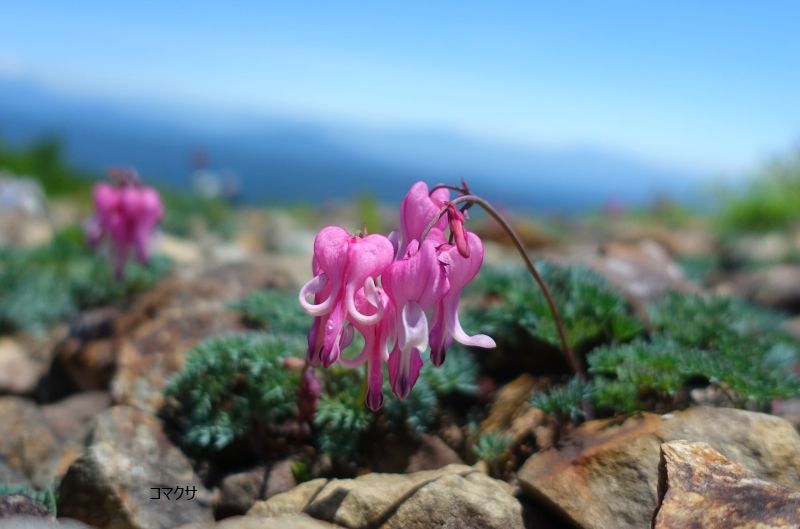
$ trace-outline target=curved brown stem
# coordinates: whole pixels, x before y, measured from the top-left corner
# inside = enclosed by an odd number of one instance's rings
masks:
[[[454,191],[461,193],[466,193],[467,189],[462,186],[458,186],[447,184],[438,184],[429,190],[429,195],[432,195],[436,190],[441,189],[446,189]]]
[[[528,255],[523,243],[513,228],[490,203],[477,195],[462,195],[453,200],[451,204],[467,203],[476,204],[486,211],[510,236],[515,246],[525,263],[528,270],[543,293],[557,328],[564,356],[574,374],[582,381],[586,381],[586,374],[581,362],[573,352],[569,345],[562,319],[549,289]],[[424,240],[430,231],[439,221],[446,212],[448,207],[443,207],[425,229],[420,238],[420,243]]]

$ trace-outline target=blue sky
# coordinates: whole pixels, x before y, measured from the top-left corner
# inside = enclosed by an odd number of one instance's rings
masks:
[[[800,3],[789,1],[697,1],[431,2],[408,0],[401,2],[201,2],[0,2],[0,74],[34,78],[56,88],[107,96],[204,105],[222,111],[260,112],[386,126],[439,128],[493,140],[558,148],[579,146],[618,151],[657,163],[718,173],[745,171],[768,155],[783,152],[800,141],[800,48],[796,34]]]

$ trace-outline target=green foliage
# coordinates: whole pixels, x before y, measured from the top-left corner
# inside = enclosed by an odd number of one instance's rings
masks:
[[[730,194],[723,206],[718,219],[718,225],[723,233],[735,233],[739,232],[762,233],[770,231],[787,229],[800,222],[800,184],[800,148],[796,152],[767,164],[752,179],[747,189],[742,193]]]
[[[312,320],[304,311],[297,301],[297,292],[287,292],[275,290],[260,290],[249,294],[239,301],[230,305],[231,308],[241,313],[245,321],[251,325],[286,334],[304,334],[308,332]]]
[[[176,422],[184,446],[194,451],[220,450],[258,425],[276,424],[288,419],[294,412],[297,393],[299,389],[299,375],[283,367],[283,358],[304,355],[305,345],[298,337],[256,333],[241,333],[211,338],[201,343],[190,352],[185,367],[170,380],[165,389],[165,396],[180,404]]]
[[[575,350],[585,350],[598,343],[619,342],[628,341],[641,332],[641,324],[632,314],[624,299],[610,288],[600,276],[581,266],[561,267],[548,263],[538,263],[537,267],[550,289],[563,318],[570,345]],[[556,347],[560,346],[558,331],[544,296],[524,269],[503,269],[486,267],[472,292],[477,292],[489,298],[500,297],[499,302],[491,304],[487,309],[473,309],[469,315],[482,331],[505,341],[518,348],[528,345],[531,339],[543,341]]]
[[[385,398],[382,413],[390,427],[395,430],[405,429],[413,433],[427,432],[434,426],[445,399],[456,394],[468,395],[476,393],[477,365],[472,355],[460,346],[454,346],[448,353],[445,363],[437,368],[429,362],[425,363],[415,387],[405,400],[398,399],[392,393],[386,369],[384,373],[384,390]],[[364,370],[334,367],[322,371],[324,390],[315,419],[315,425],[318,430],[318,443],[321,450],[340,460],[351,458],[358,449],[359,437],[370,428],[378,415],[369,411],[364,402],[365,388]]]
[[[491,432],[481,435],[476,444],[474,445],[473,450],[477,457],[481,460],[489,463],[493,463],[499,460],[510,446],[513,439],[508,435],[496,432]]]
[[[57,497],[55,488],[52,486],[39,490],[34,490],[25,485],[7,484],[0,484],[0,496],[23,495],[46,507],[51,514],[55,516],[57,513]]]
[[[362,193],[357,202],[358,215],[366,228],[368,233],[380,233],[384,231],[383,223],[381,219],[379,205],[374,195],[367,193]]]
[[[594,395],[594,390],[590,383],[582,382],[576,377],[572,377],[563,387],[550,388],[547,392],[534,394],[531,400],[531,405],[540,409],[560,421],[570,420],[574,422],[582,421],[585,417],[582,405],[585,401],[590,401]]]
[[[365,406],[364,399],[363,370],[351,369],[335,366],[324,371],[323,383],[324,389],[314,421],[318,430],[317,441],[320,450],[337,460],[348,459],[358,448],[359,438],[369,427],[373,419],[373,415]]]
[[[781,329],[776,316],[727,298],[670,293],[652,310],[652,320],[658,333],[649,341],[639,340],[627,345],[602,347],[593,351],[589,357],[590,371],[595,375],[596,403],[603,408],[622,411],[632,411],[651,408],[658,403],[672,403],[679,392],[693,383],[708,383],[720,388],[734,405],[764,407],[773,399],[792,396],[800,393],[800,382],[789,368],[798,355],[797,344]]]
[[[172,192],[168,190],[161,190],[161,194],[164,205],[164,217],[161,223],[161,228],[165,231],[183,237],[188,237],[196,234],[196,230],[207,231],[219,234],[225,237],[232,236],[235,227],[233,211],[230,205],[221,199],[209,198],[194,193],[180,192]]]
[[[0,332],[9,332],[19,330],[38,332],[59,321],[74,316],[80,310],[110,303],[121,302],[140,292],[150,288],[167,273],[171,266],[168,260],[155,256],[147,267],[130,262],[122,279],[117,279],[108,260],[87,248],[82,230],[75,228],[68,228],[56,234],[49,244],[34,248],[0,248]]]
[[[438,367],[429,362],[425,362],[417,382],[409,396],[404,400],[397,399],[392,395],[387,375],[384,390],[389,396],[384,406],[387,418],[396,427],[407,427],[412,431],[421,433],[430,431],[435,422],[443,400],[452,395],[471,395],[477,392],[477,383],[478,367],[473,355],[460,345],[454,344],[448,352],[445,363]]]
[[[16,175],[30,177],[39,182],[46,194],[50,196],[73,195],[82,195],[88,198],[90,186],[94,175],[77,171],[68,166],[64,159],[61,144],[54,138],[45,138],[26,148],[13,149],[0,142],[0,169],[5,169]]]

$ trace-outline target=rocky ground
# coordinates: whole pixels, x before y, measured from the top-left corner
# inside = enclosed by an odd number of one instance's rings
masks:
[[[311,231],[264,235],[264,221],[252,220],[234,243],[200,243],[166,237],[159,248],[177,263],[175,272],[125,310],[109,307],[93,310],[43,336],[11,335],[0,339],[0,483],[44,487],[55,482],[59,487],[56,521],[43,506],[23,495],[0,496],[0,527],[89,527],[121,529],[169,529],[458,528],[565,528],[800,527],[800,406],[792,401],[775,403],[775,414],[699,406],[668,414],[640,414],[624,420],[592,420],[558,437],[548,417],[526,405],[538,381],[524,374],[495,392],[480,431],[509,431],[514,438],[533,437],[540,450],[527,456],[516,471],[498,480],[484,462],[468,466],[451,447],[467,433],[458,430],[422,436],[406,451],[402,474],[371,472],[349,479],[318,478],[298,484],[287,460],[232,471],[210,489],[205,487],[201,469],[175,445],[159,415],[165,381],[183,365],[187,350],[206,337],[242,328],[242,323],[225,305],[254,289],[268,287],[293,288],[306,279],[309,257],[286,246],[310,247]],[[796,311],[800,308],[800,270],[797,265],[781,264],[719,276],[706,286],[687,280],[676,259],[717,250],[702,231],[682,233],[617,228],[593,243],[590,236],[569,246],[544,246],[539,253],[558,260],[587,263],[623,291],[635,309],[671,290],[733,292],[765,305]],[[734,252],[764,255],[770,247],[764,240],[742,242]],[[501,244],[489,245],[488,260],[507,261],[510,250]],[[215,521],[215,513],[247,513]],[[797,318],[788,327],[800,335]]]

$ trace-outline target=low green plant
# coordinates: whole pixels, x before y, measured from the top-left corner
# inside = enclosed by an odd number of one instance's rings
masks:
[[[764,408],[774,399],[800,394],[800,379],[789,369],[798,356],[798,345],[779,326],[779,317],[728,298],[670,293],[651,311],[656,333],[650,340],[639,340],[623,345],[611,345],[597,348],[589,356],[590,372],[594,375],[595,399],[598,406],[607,410],[628,412],[657,407],[659,403],[674,407],[676,397],[692,385],[712,385],[720,389],[734,406]]]
[[[540,273],[552,292],[555,302],[561,313],[571,348],[578,351],[584,351],[600,343],[621,343],[631,339],[641,332],[642,325],[632,313],[625,300],[608,285],[600,276],[581,266],[560,267],[551,263],[536,263]],[[484,299],[497,300],[484,308],[473,308],[468,317],[473,321],[479,321],[481,329],[518,349],[527,347],[532,340],[542,341],[556,347],[560,346],[558,331],[545,299],[525,270],[519,269],[485,267],[471,291],[471,295],[480,294]]]
[[[251,293],[240,300],[231,304],[230,308],[239,312],[247,323],[252,326],[286,334],[303,334],[307,333],[311,324],[311,320],[298,303],[296,292],[288,292],[276,290],[259,290]]]
[[[562,422],[568,420],[579,422],[586,418],[582,403],[591,401],[594,395],[594,389],[590,383],[581,381],[576,377],[572,377],[564,386],[552,388],[545,392],[539,392],[534,394],[531,399],[531,405]]]
[[[717,219],[717,224],[721,232],[727,235],[739,233],[761,233],[784,230],[800,223],[800,210],[797,206],[800,202],[800,148],[794,152],[765,164],[758,173],[754,175],[749,184],[742,192],[728,192]]]
[[[57,496],[55,487],[51,486],[38,490],[34,490],[26,485],[16,484],[0,484],[0,496],[23,495],[46,507],[51,514],[55,516],[57,513]]]
[[[12,332],[16,330],[39,332],[57,322],[74,316],[81,310],[111,303],[123,302],[138,293],[153,287],[171,268],[171,263],[163,257],[155,256],[146,267],[135,262],[127,267],[124,276],[120,279],[115,277],[112,266],[106,258],[93,252],[86,246],[83,232],[75,227],[59,231],[49,244],[32,248],[0,248],[0,332]]]
[[[512,443],[512,439],[509,435],[497,432],[490,432],[481,435],[476,443],[473,447],[473,451],[480,461],[485,461],[491,464],[496,462],[501,459]]]
[[[181,371],[170,380],[165,389],[165,396],[178,407],[169,413],[179,433],[182,444],[192,451],[217,451],[223,449],[236,439],[252,431],[255,426],[282,423],[294,414],[299,386],[299,374],[284,367],[283,362],[286,357],[296,357],[305,354],[305,344],[297,336],[285,336],[266,333],[240,333],[211,338],[201,343],[189,353],[186,364]]]
[[[360,437],[370,426],[374,417],[364,404],[364,396],[362,376],[359,370],[342,368],[336,366],[324,371],[323,384],[324,388],[314,420],[317,431],[317,443],[320,450],[328,454],[335,460],[344,460],[350,458],[358,449]]]

